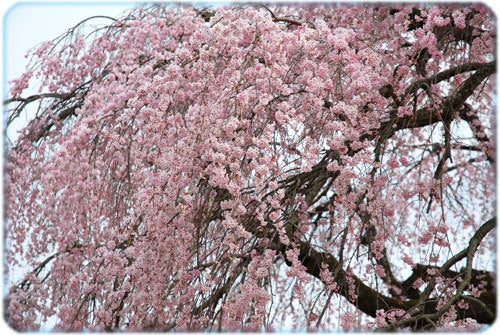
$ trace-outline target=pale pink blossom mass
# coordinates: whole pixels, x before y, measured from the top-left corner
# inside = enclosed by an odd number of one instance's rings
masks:
[[[495,166],[494,101],[496,18],[490,10],[481,4],[385,4],[240,5],[205,7],[155,4],[133,10],[86,35],[77,27],[31,51],[31,60],[23,76],[10,82],[5,125],[33,110],[32,118],[16,140],[5,144],[5,272],[23,272],[20,281],[6,283],[5,319],[15,330],[102,331],[277,331],[285,329],[317,331],[366,330],[479,330],[493,323],[496,315],[495,288]],[[27,87],[39,92],[27,96]]]

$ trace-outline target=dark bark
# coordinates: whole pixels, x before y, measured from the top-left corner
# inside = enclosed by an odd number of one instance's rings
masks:
[[[320,272],[322,264],[326,264],[328,269],[334,276],[335,281],[340,287],[339,293],[364,313],[375,318],[377,310],[382,309],[386,310],[399,309],[415,313],[413,317],[415,322],[405,322],[403,326],[410,326],[420,330],[433,325],[432,318],[436,319],[437,301],[433,298],[429,298],[423,301],[421,295],[408,299],[399,299],[387,296],[363,283],[357,276],[348,274],[343,268],[341,263],[330,253],[317,251],[308,242],[300,241],[296,243],[300,251],[299,259],[306,268],[307,273],[321,280]],[[485,291],[477,298],[470,295],[462,295],[469,305],[468,309],[458,309],[458,319],[473,318],[479,323],[490,324],[494,322],[496,314],[496,292],[491,282],[494,278],[490,277],[489,284],[484,287]],[[481,235],[481,239],[496,226],[496,217],[485,223],[488,227]],[[476,278],[469,283],[474,284],[479,284],[478,274],[482,274],[486,272],[471,269]],[[275,246],[280,252],[285,253],[289,247],[275,241]],[[354,286],[355,297],[350,296],[348,278],[352,279]],[[460,274],[447,269],[442,275],[446,277],[450,276],[455,278]],[[405,283],[417,279],[412,275]],[[428,265],[418,269],[431,268]],[[471,241],[477,238],[477,234],[472,237]]]
[[[436,312],[438,302],[425,291],[421,292],[411,286],[415,280],[425,274],[430,265],[420,265],[408,279],[401,283],[393,283],[403,289],[403,295],[396,297],[389,297],[366,285],[357,276],[348,274],[340,261],[330,253],[318,251],[305,241],[294,241],[300,252],[299,258],[309,274],[320,279],[321,264],[326,264],[328,269],[334,276],[336,282],[340,287],[339,293],[347,299],[365,314],[375,317],[377,310],[402,309],[413,314],[409,321],[403,321],[399,327],[397,322],[393,328],[408,327],[421,330],[433,328],[439,317],[446,312],[449,306]],[[496,61],[485,64],[474,64],[461,68],[443,72],[439,75],[426,79],[425,84],[448,79],[452,72],[476,71],[458,87],[453,95],[445,99],[440,110],[423,107],[410,116],[400,117],[394,116],[389,121],[382,123],[378,131],[361,135],[359,140],[374,140],[378,137],[379,142],[387,140],[400,130],[427,126],[444,121],[448,123],[458,116],[467,113],[468,120],[474,120],[465,101],[486,79],[496,71]],[[471,285],[478,285],[485,279],[484,292],[478,297],[460,292],[452,300],[465,299],[470,306],[466,309],[457,308],[458,319],[473,318],[479,323],[493,324],[496,314],[496,293],[492,282],[493,278],[491,274],[471,268],[458,272],[448,269],[452,265],[445,264],[440,275],[446,278],[470,277],[466,279]],[[337,178],[338,174],[333,175],[326,168],[327,163],[336,159],[340,163],[340,153],[330,150],[320,162],[309,171],[290,177],[283,182],[289,189],[295,189],[308,198],[307,205],[313,204],[319,189],[329,180]],[[477,245],[487,233],[496,226],[496,218],[483,224],[483,231],[478,230],[471,240]],[[273,244],[275,249],[285,254],[289,247],[282,244],[275,238]],[[413,93],[425,83],[421,80],[411,85],[407,91]],[[356,297],[351,297],[349,292],[348,277],[354,282]],[[474,253],[468,246],[463,257],[473,257]],[[357,151],[350,149],[347,154],[352,155]],[[294,240],[291,234],[289,239]]]

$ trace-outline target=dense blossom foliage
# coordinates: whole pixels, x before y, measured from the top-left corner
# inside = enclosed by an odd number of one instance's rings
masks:
[[[476,329],[493,322],[496,312],[494,280],[495,178],[493,81],[496,70],[494,15],[482,5],[442,5],[378,5],[239,6],[206,8],[158,5],[136,9],[91,31],[82,23],[59,38],[34,48],[26,74],[11,83],[6,125],[27,112],[31,121],[7,146],[5,172],[6,262],[10,288],[5,299],[5,319],[17,330],[31,330],[50,326],[60,330],[164,330],[383,329]]]

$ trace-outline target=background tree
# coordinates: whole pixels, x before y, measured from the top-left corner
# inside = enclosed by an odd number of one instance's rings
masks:
[[[21,281],[12,284],[5,300],[5,318],[15,329],[28,330],[53,322],[57,329],[155,330],[270,330],[285,327],[316,329],[475,329],[495,321],[496,309],[494,278],[495,181],[493,76],[496,71],[494,14],[481,5],[422,6],[233,6],[214,9],[158,5],[140,8],[89,33],[79,24],[60,37],[34,49],[28,71],[11,85],[6,126],[29,109],[34,115],[16,140],[8,144],[5,169],[6,251],[7,271],[25,271]],[[22,93],[35,81],[40,93],[28,96]]]

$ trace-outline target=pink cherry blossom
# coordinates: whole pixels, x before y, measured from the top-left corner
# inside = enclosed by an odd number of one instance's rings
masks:
[[[121,18],[96,27],[91,19],[30,51],[27,72],[10,83],[6,117],[7,135],[16,120],[27,120],[26,126],[6,142],[5,165],[5,319],[15,330],[106,331],[275,331],[287,329],[315,331],[364,330],[419,331],[446,329],[484,329],[495,321],[495,244],[495,119],[496,27],[494,14],[482,4],[330,4],[230,5],[206,7],[155,4],[133,9]]]

